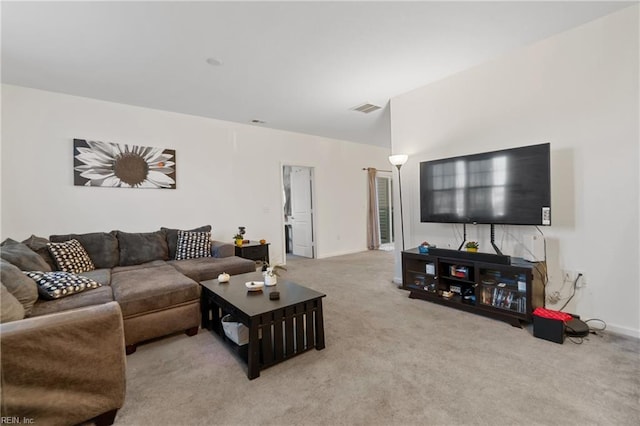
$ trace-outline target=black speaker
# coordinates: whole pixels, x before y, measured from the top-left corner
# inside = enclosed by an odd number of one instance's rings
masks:
[[[428,254],[434,256],[459,259],[465,259],[473,261],[507,265],[511,265],[511,256],[486,253],[474,252],[470,252],[457,250],[437,248],[430,247]]]

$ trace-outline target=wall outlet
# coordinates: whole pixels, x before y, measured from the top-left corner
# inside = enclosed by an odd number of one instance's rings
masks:
[[[573,283],[579,275],[581,275],[576,284],[576,288],[581,288],[587,285],[586,277],[584,272],[579,270],[578,271],[570,270],[562,270],[562,277],[563,283],[573,284]]]

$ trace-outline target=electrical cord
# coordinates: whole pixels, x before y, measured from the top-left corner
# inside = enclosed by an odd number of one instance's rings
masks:
[[[595,334],[597,334],[598,331],[604,331],[606,328],[606,322],[600,319],[594,318],[583,321],[589,326],[589,329],[590,333]],[[591,327],[588,323],[591,321],[597,321],[601,323],[603,323],[602,324],[601,328],[597,328]]]
[[[556,304],[563,300],[567,299],[560,296],[563,291],[567,282],[567,281],[563,276],[563,280],[561,285],[559,289],[555,291],[550,294],[548,299],[551,304]],[[571,297],[573,296],[569,296],[569,298]]]
[[[580,337],[576,337],[570,336],[568,338],[572,343],[577,344],[581,344],[584,342],[584,338]]]
[[[574,296],[576,291],[578,279],[579,280],[582,276],[581,272],[580,274],[579,272],[573,283],[572,288],[572,293],[571,295],[560,309],[557,310],[562,311],[568,304],[572,299]]]
[[[548,271],[548,270],[546,266],[547,258],[547,244],[546,237],[542,231],[538,226],[535,226],[535,227],[541,235],[543,240],[543,254],[544,258],[543,259],[545,267],[544,266],[545,272],[545,281],[547,284],[549,280]]]
[[[604,331],[606,328],[606,322],[600,319],[594,318],[583,321],[589,326],[589,333],[596,335],[598,331]],[[582,344],[584,341],[584,337],[568,336],[568,338],[572,343],[577,344]],[[603,324],[600,328],[594,328],[587,324],[591,321],[597,321]],[[576,331],[567,326],[566,325],[566,329],[571,332]]]
[[[540,226],[535,226],[536,230],[541,234],[543,242],[543,262],[537,262],[535,268],[540,275],[543,279],[543,307],[546,307],[547,297],[547,287],[550,283],[549,276],[547,264],[547,244],[546,237],[543,232],[539,227]],[[554,298],[555,303],[559,300]],[[541,266],[543,270],[541,271]]]

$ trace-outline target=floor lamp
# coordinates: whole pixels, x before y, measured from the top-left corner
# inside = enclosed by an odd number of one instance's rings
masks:
[[[403,219],[403,209],[402,194],[401,175],[400,170],[402,166],[406,163],[408,159],[408,155],[402,154],[398,154],[389,156],[389,160],[391,164],[397,167],[398,171],[399,194],[400,206],[401,231],[402,245],[402,250],[405,250],[404,230]]]

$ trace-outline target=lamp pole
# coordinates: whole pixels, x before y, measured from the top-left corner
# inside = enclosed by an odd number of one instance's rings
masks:
[[[401,221],[401,230],[402,248],[403,252],[405,249],[404,226],[403,223],[403,207],[402,194],[401,173],[401,166],[400,164],[396,165],[398,172],[399,194],[400,209]]]
[[[401,168],[403,164],[405,164],[408,159],[408,156],[404,154],[398,154],[389,156],[389,160],[392,165],[396,166],[398,173],[399,194],[400,208],[401,235],[402,241],[402,250],[405,251],[404,227],[403,208],[402,194],[401,175]]]

